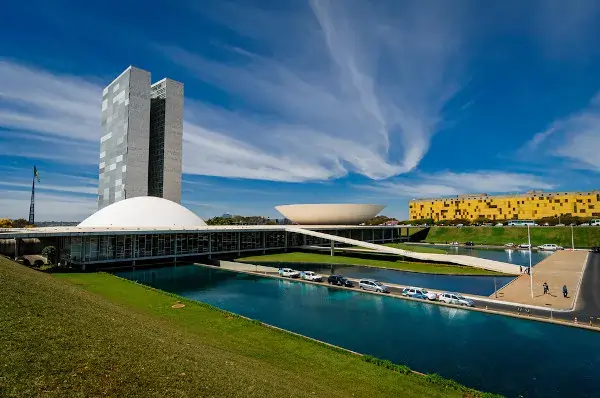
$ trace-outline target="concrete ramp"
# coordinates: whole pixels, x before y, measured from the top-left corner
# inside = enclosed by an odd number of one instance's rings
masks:
[[[409,258],[425,261],[432,261],[467,266],[509,274],[518,275],[520,274],[518,267],[512,264],[469,256],[431,253],[419,253],[380,245],[314,231],[298,227],[285,227],[286,231],[329,240],[337,242],[361,247],[381,253],[399,255]]]

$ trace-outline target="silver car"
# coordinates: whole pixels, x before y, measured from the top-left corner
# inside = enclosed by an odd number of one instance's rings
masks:
[[[439,301],[451,304],[459,305],[463,306],[474,307],[474,301],[470,299],[464,297],[458,293],[444,292],[439,297]]]
[[[372,279],[363,279],[359,281],[359,288],[363,290],[367,290],[372,291],[384,293],[389,293],[389,291],[388,287],[382,284],[382,283]]]

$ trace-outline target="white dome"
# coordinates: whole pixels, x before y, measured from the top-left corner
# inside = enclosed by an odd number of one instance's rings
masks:
[[[181,205],[163,198],[146,196],[142,196],[119,201],[112,204],[98,211],[87,218],[78,225],[80,227],[142,227],[146,228],[165,227],[195,227],[207,225],[204,221],[188,209]]]

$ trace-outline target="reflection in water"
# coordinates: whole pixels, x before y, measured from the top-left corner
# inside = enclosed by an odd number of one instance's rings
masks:
[[[416,370],[429,373],[435,372],[477,389],[495,392],[510,396],[569,397],[574,396],[600,397],[597,381],[600,377],[600,341],[597,332],[429,304],[425,302],[404,300],[352,290],[333,289],[323,285],[314,285],[193,266],[117,273],[117,275],[196,300],[205,302],[226,310],[356,351],[410,366]],[[569,366],[561,366],[567,359]]]

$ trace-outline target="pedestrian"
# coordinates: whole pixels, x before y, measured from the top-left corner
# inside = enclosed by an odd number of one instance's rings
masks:
[[[548,294],[549,290],[549,286],[548,286],[547,282],[544,282],[543,286],[544,294]]]
[[[566,285],[563,285],[562,292],[563,290],[563,295],[566,299],[568,296],[568,291]]]
[[[523,272],[523,268],[524,267],[520,266],[520,271],[521,275]]]

